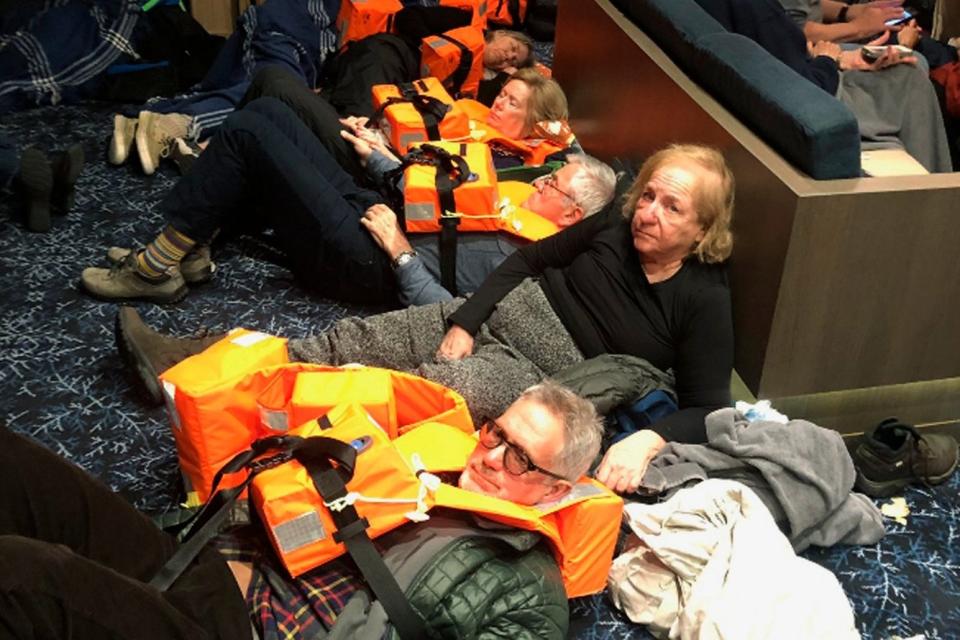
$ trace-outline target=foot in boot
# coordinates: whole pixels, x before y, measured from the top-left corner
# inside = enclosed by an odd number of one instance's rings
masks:
[[[211,250],[210,245],[195,245],[181,262],[179,269],[186,283],[190,285],[200,284],[208,282],[212,279],[216,266],[211,257]],[[115,265],[123,262],[134,250],[124,247],[110,247],[106,254],[108,262]]]
[[[74,186],[83,168],[84,162],[84,154],[82,146],[78,144],[71,146],[64,150],[51,154],[51,165],[53,173],[53,191],[51,202],[54,211],[60,214],[66,214],[73,206],[75,198]]]
[[[178,302],[186,296],[188,289],[181,273],[175,268],[170,269],[166,275],[157,279],[149,279],[140,273],[136,255],[130,253],[123,261],[108,268],[87,267],[81,274],[81,286],[93,296],[104,300],[123,301],[141,300],[163,304]]]
[[[223,338],[226,334],[213,335],[195,338],[180,338],[164,335],[147,326],[133,307],[122,307],[117,314],[115,324],[115,337],[118,349],[128,372],[132,374],[137,389],[150,404],[159,405],[164,401],[159,376],[163,372],[188,357],[201,352],[211,345]]]
[[[53,174],[48,157],[43,151],[33,147],[27,147],[21,154],[19,171],[16,177],[16,183],[25,198],[27,206],[27,214],[26,223],[29,230],[37,232],[47,232],[50,227],[50,205],[53,186]]]
[[[128,158],[135,139],[135,135],[138,122],[137,118],[129,118],[119,114],[114,115],[114,125],[113,132],[108,149],[108,161],[114,165],[121,165],[125,163]]]

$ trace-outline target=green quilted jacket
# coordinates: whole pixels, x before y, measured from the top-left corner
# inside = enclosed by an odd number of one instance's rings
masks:
[[[424,618],[429,638],[447,640],[558,640],[566,638],[569,620],[567,599],[559,569],[547,545],[538,534],[504,528],[459,512],[434,510],[428,522],[411,527],[403,527],[379,539],[385,560],[416,611]],[[378,602],[368,608],[366,601],[347,606],[338,618],[330,638],[382,639],[400,640]]]

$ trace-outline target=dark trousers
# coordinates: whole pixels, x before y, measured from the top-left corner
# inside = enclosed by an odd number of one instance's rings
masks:
[[[207,549],[168,592],[161,593],[145,584],[177,548],[174,541],[118,495],[76,466],[0,425],[0,638],[73,639],[110,639],[114,638],[167,639],[250,638],[250,625],[244,601],[225,562],[213,549]]]
[[[288,106],[272,98],[260,98],[230,116],[187,175],[171,190],[161,205],[169,224],[196,241],[209,241],[219,227],[229,229],[232,224],[252,222],[260,227],[272,229],[277,246],[288,256],[295,274],[308,286],[345,301],[365,303],[395,301],[396,281],[388,259],[359,221],[366,208],[383,201],[379,193],[360,187]]]
[[[316,94],[308,88],[302,78],[283,67],[275,65],[269,65],[257,72],[240,104],[241,109],[251,102],[264,97],[274,98],[286,104],[320,141],[336,160],[338,164],[361,184],[367,184],[367,175],[351,145],[341,137],[340,132],[343,128],[339,121],[340,115],[331,103]]]

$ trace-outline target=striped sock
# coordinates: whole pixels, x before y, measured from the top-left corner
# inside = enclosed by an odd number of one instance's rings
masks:
[[[138,269],[141,274],[150,279],[158,279],[164,276],[169,268],[178,265],[183,258],[194,246],[196,242],[178,231],[172,226],[168,225],[145,249],[137,255]]]

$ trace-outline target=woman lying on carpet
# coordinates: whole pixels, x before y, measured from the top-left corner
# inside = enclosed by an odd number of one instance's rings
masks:
[[[620,213],[612,208],[546,239],[523,247],[503,262],[472,297],[368,317],[341,320],[328,333],[288,342],[291,360],[337,365],[354,362],[412,372],[461,392],[475,416],[499,414],[522,389],[600,354],[619,353],[644,358],[661,370],[674,370],[679,410],[610,447],[596,476],[616,491],[631,492],[637,487],[648,462],[667,440],[702,443],[705,439],[704,416],[714,409],[728,405],[733,346],[730,294],[722,264],[732,250],[733,177],[718,151],[706,147],[687,145],[666,148],[645,161]],[[118,315],[118,345],[145,387],[156,387],[156,376],[164,369],[210,345],[211,338],[195,340],[162,336],[144,325],[134,310],[127,308]]]

